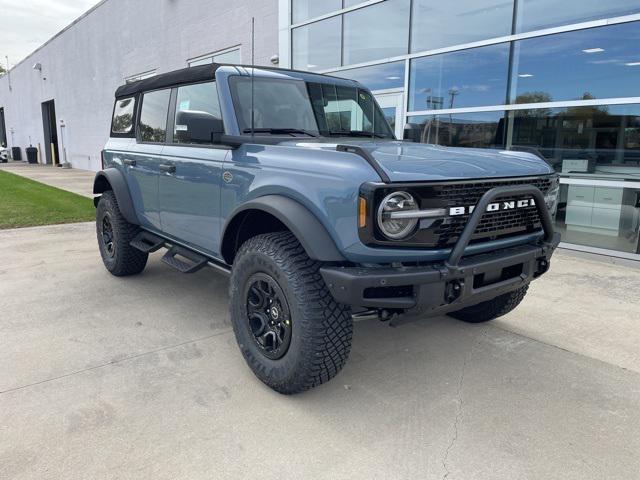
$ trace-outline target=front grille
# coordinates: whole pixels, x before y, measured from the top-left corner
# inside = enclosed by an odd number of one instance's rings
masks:
[[[360,194],[364,197],[371,197],[371,205],[380,205],[384,197],[394,191],[407,191],[418,201],[420,209],[445,209],[475,206],[486,192],[496,187],[529,185],[537,187],[546,196],[557,184],[559,178],[555,175],[479,181],[460,181],[394,184],[381,186],[377,184],[365,184]],[[457,242],[469,219],[471,214],[432,219],[422,219],[415,233],[402,240],[389,240],[377,227],[376,208],[369,209],[370,220],[364,228],[359,229],[359,235],[364,244],[375,246],[382,246],[390,248],[450,248]],[[522,208],[485,212],[470,242],[475,243],[536,232],[542,230],[542,223],[536,205]],[[498,197],[494,202],[508,202],[531,199],[526,196],[512,196]]]
[[[451,201],[460,205],[475,205],[487,191],[495,187],[525,185],[531,185],[537,187],[545,194],[549,191],[554,181],[552,177],[505,180],[485,182],[454,183],[438,185],[432,185],[433,191],[433,198]]]
[[[546,195],[553,185],[554,179],[550,177],[519,179],[500,181],[459,183],[436,185],[430,185],[430,196],[423,197],[430,205],[434,199],[439,205],[451,206],[468,206],[475,205],[488,190],[498,186],[531,185],[536,186]],[[507,210],[485,213],[472,238],[473,243],[538,231],[542,226],[537,207],[533,206],[514,210]],[[431,244],[435,247],[449,247],[455,244],[469,219],[470,214],[447,218],[438,224],[432,226],[431,233]],[[502,201],[520,200],[526,197],[502,197],[495,200]]]

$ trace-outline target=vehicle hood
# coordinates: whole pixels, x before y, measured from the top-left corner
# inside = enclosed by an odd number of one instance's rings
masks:
[[[463,179],[513,177],[550,174],[555,172],[545,161],[530,153],[487,149],[445,147],[427,144],[393,141],[338,141],[332,138],[332,142],[310,142],[302,141],[285,143],[301,148],[336,150],[337,145],[352,145],[361,147],[369,153],[393,182],[429,181]]]

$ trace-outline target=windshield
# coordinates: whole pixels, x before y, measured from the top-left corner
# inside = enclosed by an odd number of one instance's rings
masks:
[[[300,136],[350,136],[357,137],[394,138],[393,133],[380,109],[369,91],[355,87],[340,86],[327,83],[314,83],[297,80],[254,77],[252,94],[252,77],[235,76],[230,79],[230,87],[241,133],[270,134]],[[253,111],[253,128],[252,123],[252,101],[254,106]]]

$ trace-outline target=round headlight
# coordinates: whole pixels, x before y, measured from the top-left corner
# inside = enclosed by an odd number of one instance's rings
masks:
[[[409,193],[400,191],[392,193],[383,199],[378,209],[377,216],[378,225],[382,233],[388,238],[394,240],[399,240],[404,238],[413,232],[418,223],[418,218],[411,218],[411,212],[417,212],[419,208],[413,197]]]

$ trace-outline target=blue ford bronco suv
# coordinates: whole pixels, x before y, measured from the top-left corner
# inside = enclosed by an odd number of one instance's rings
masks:
[[[397,140],[370,91],[354,81],[321,75],[273,68],[207,65],[167,73],[117,88],[110,137],[102,155],[104,168],[95,177],[98,245],[107,270],[118,277],[142,273],[150,253],[165,248],[163,262],[186,274],[209,266],[230,275],[230,316],[237,342],[250,368],[261,381],[280,393],[293,394],[319,385],[335,376],[345,364],[350,351],[354,319],[372,316],[398,324],[410,319],[446,314],[466,322],[484,322],[505,314],[521,303],[530,282],[544,274],[560,238],[551,225],[560,186],[552,168],[535,156],[523,152],[446,148]]]

